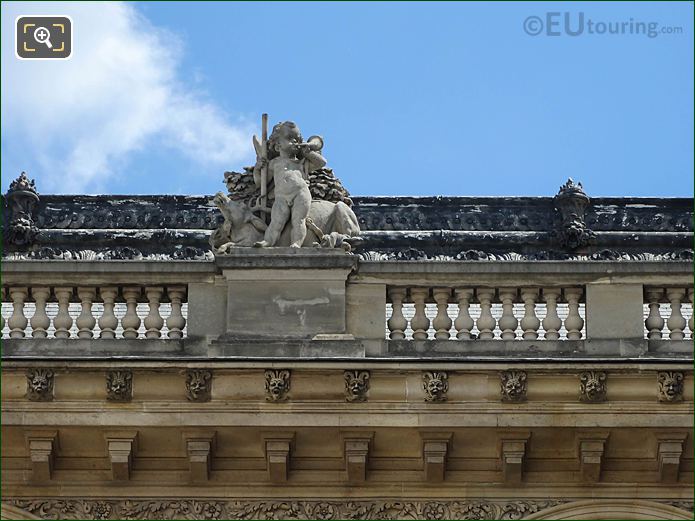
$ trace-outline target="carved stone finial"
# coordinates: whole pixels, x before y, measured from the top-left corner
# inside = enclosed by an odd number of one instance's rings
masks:
[[[588,201],[588,197],[583,189],[582,183],[580,182],[575,183],[573,179],[569,177],[565,184],[561,185],[558,195],[560,197],[578,196],[584,198]]]
[[[117,402],[127,402],[132,400],[132,372],[129,370],[108,371],[106,378],[107,400]]]
[[[31,246],[35,240],[38,230],[33,221],[33,213],[36,203],[40,200],[35,185],[35,181],[28,178],[25,172],[22,172],[18,178],[11,182],[9,189],[6,195],[6,199],[9,210],[8,223],[5,233],[5,238],[6,244],[17,246]]]
[[[288,393],[290,389],[290,370],[265,370],[265,382],[266,400],[272,402],[279,402],[287,400],[289,398]]]
[[[27,398],[32,401],[53,401],[54,379],[54,374],[51,369],[35,368],[28,371],[26,375],[27,381]]]
[[[351,402],[366,402],[368,397],[370,375],[369,371],[344,371],[346,401]]]
[[[571,250],[586,246],[594,239],[595,235],[585,224],[585,212],[586,208],[591,201],[584,191],[581,183],[575,183],[570,177],[567,182],[559,188],[560,190],[554,199],[555,208],[560,213],[560,222],[555,233],[559,240],[562,247]]]
[[[607,399],[607,387],[606,383],[607,377],[605,371],[586,371],[580,374],[580,401],[587,403],[596,403],[605,402]]]
[[[210,401],[211,397],[212,376],[212,372],[208,370],[188,370],[186,376],[186,396],[189,401],[198,402],[205,402]]]
[[[505,371],[500,373],[501,385],[501,391],[502,401],[509,402],[521,402],[526,401],[527,385],[527,374],[523,371]]]
[[[683,386],[684,375],[682,372],[672,371],[664,371],[657,374],[658,388],[658,400],[661,402],[679,402],[683,400],[683,394],[684,384]]]
[[[447,400],[448,384],[448,376],[446,372],[440,371],[432,372],[428,371],[423,374],[423,387],[425,394],[425,402],[443,402]]]

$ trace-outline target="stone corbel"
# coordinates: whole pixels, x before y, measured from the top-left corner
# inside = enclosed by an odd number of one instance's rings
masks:
[[[295,436],[295,432],[267,432],[262,434],[269,478],[272,483],[282,483],[286,482],[288,478],[291,453],[294,446]]]
[[[125,481],[129,480],[134,456],[137,451],[138,441],[138,431],[113,431],[105,433],[108,453],[111,462],[112,480],[117,481]]]
[[[609,432],[605,431],[600,431],[596,432],[579,432],[577,435],[577,442],[581,476],[583,482],[596,482],[600,481],[605,444],[609,436]]]
[[[453,435],[451,432],[421,432],[422,446],[424,466],[424,476],[426,481],[432,483],[438,483],[444,481],[448,451]]]
[[[59,448],[58,431],[30,431],[25,434],[31,463],[31,468],[32,472],[31,477],[31,481],[47,481],[51,479],[55,456]]]
[[[216,431],[184,431],[182,436],[185,444],[189,462],[190,482],[198,483],[208,481],[211,468],[212,458],[216,448]]]
[[[516,486],[521,484],[527,444],[531,434],[527,431],[522,431],[518,432],[512,432],[503,434],[500,439],[499,444],[499,449],[502,462],[503,477],[505,484]]]
[[[366,481],[366,474],[370,445],[373,439],[374,432],[341,432],[344,446],[344,451],[347,479],[351,483],[362,483]]]
[[[676,483],[678,479],[680,465],[683,449],[683,444],[687,436],[685,432],[657,434],[658,446],[658,456],[660,479],[662,483]]]

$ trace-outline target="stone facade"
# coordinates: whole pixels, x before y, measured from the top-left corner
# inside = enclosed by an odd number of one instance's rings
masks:
[[[684,199],[589,198],[581,185],[568,180],[554,198],[352,197],[319,157],[324,140],[315,135],[306,141],[287,125],[281,138],[257,138],[258,164],[224,176],[231,193],[214,198],[163,196],[126,197],[41,195],[24,175],[3,199],[6,245],[3,264],[2,471],[3,519],[507,519],[634,518],[692,519],[693,498],[692,203]],[[306,179],[309,198],[333,205],[303,216],[307,242],[270,246],[264,231],[274,220],[253,208],[270,208],[277,196],[269,180],[277,158],[287,161],[295,180]]]

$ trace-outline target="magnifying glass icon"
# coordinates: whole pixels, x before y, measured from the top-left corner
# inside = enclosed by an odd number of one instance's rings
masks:
[[[44,27],[37,27],[34,32],[34,37],[37,42],[46,44],[46,45],[50,50],[53,47],[50,41],[50,31]]]

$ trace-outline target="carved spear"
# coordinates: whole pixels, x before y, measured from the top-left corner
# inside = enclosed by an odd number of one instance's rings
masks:
[[[260,204],[261,208],[267,208],[267,196],[268,154],[268,114],[263,112],[262,117],[262,158],[265,159],[264,164],[261,170],[261,189]]]

